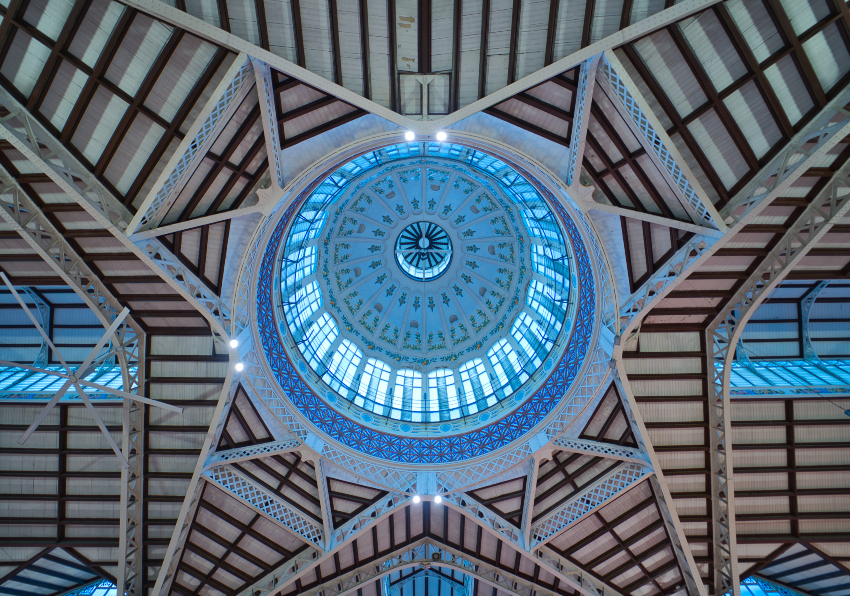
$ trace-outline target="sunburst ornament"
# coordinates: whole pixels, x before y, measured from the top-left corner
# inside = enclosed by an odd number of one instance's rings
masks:
[[[443,228],[433,222],[422,221],[412,223],[403,229],[397,239],[395,249],[396,261],[407,276],[420,281],[429,281],[437,278],[447,270],[451,262],[452,254],[452,244],[448,234]]]

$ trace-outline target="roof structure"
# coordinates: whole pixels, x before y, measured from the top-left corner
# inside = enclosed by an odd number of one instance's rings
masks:
[[[850,596],[850,9],[844,0],[378,0],[0,0],[0,585],[0,594],[177,596],[502,596],[719,595]]]

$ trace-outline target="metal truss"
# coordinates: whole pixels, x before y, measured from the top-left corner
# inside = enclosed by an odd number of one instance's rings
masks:
[[[170,540],[154,586],[151,592],[152,596],[167,593],[175,575],[180,556],[177,552],[181,551],[189,533],[193,518],[191,514],[196,510],[201,496],[203,486],[202,477],[205,462],[214,449],[225,426],[227,418],[223,415],[235,397],[239,384],[234,382],[234,367],[228,367],[221,392],[214,412],[211,418],[210,431],[206,435],[191,479]],[[235,349],[230,348],[229,353],[231,360],[239,356]]]
[[[684,222],[663,216],[607,204],[599,202],[591,198],[579,203],[584,209],[600,211],[668,227],[711,237],[715,238],[719,238],[723,236],[725,232],[696,224]]]
[[[400,579],[397,583],[391,585],[389,575],[384,576],[382,584],[383,590],[382,596],[403,596],[403,590],[404,586],[419,579],[425,578],[426,579],[432,578],[447,585],[451,591],[452,596],[473,596],[473,585],[474,579],[470,576],[464,576],[465,581],[460,581],[437,572],[429,568],[425,567],[423,570]],[[442,593],[441,589],[438,593]]]
[[[552,440],[552,445],[556,446],[566,451],[591,455],[601,456],[606,458],[647,465],[649,465],[648,457],[639,449],[632,448],[608,443],[602,443],[591,441],[561,437]]]
[[[259,102],[264,132],[267,153],[270,158],[270,164],[272,171],[272,181],[278,192],[282,191],[284,183],[283,167],[281,161],[281,144],[275,104],[272,78],[269,66],[255,58],[251,58],[257,86]]]
[[[672,495],[664,477],[662,469],[651,443],[644,438],[648,433],[638,410],[637,403],[627,378],[621,378],[618,371],[623,369],[622,355],[620,352],[616,358],[618,374],[614,378],[614,383],[620,395],[625,414],[633,431],[640,450],[648,458],[655,473],[651,479],[657,504],[669,538],[687,586],[687,593],[694,596],[706,596],[706,589],[700,578],[699,572],[687,541],[685,533],[674,507]]]
[[[184,179],[194,171],[208,148],[216,138],[218,132],[228,121],[231,114],[252,86],[243,84],[252,78],[253,71],[251,63],[246,55],[240,54],[236,58],[213,93],[212,98],[204,107],[187,133],[158,179],[140,206],[136,214],[127,226],[126,233],[130,235],[137,231],[146,231],[157,227],[167,212],[177,194],[185,183]]]
[[[782,195],[811,167],[817,166],[832,149],[850,133],[850,114],[842,108],[850,101],[850,87],[847,87],[832,101],[805,127],[790,140],[786,148],[770,161],[719,213],[731,228],[720,241],[704,237],[695,237],[677,251],[671,259],[645,282],[625,303],[620,310],[622,340],[617,348],[620,352],[629,334],[647,312],[685,279],[690,272],[697,268],[746,225],[752,222],[755,217],[776,198]]]
[[[50,315],[51,307],[31,288],[25,286],[24,291],[34,303],[37,311],[41,320],[41,325],[44,330],[49,328]],[[46,340],[43,339],[37,356],[33,363],[34,367],[44,368],[48,364],[49,358],[49,346]],[[24,230],[18,229],[19,234]]]
[[[721,215],[729,225],[738,228],[742,222],[749,222],[758,212],[759,208],[770,203],[764,199],[778,197],[812,165],[818,163],[840,142],[850,133],[850,113],[844,108],[850,101],[850,86],[848,86],[823,108],[819,114],[802,130],[793,137],[784,150],[777,155],[734,197],[721,209]]]
[[[14,228],[28,244],[50,267],[91,309],[105,327],[109,327],[122,311],[123,307],[8,172],[0,166],[0,217]],[[123,405],[122,452],[130,467],[122,468],[120,500],[122,515],[120,519],[118,570],[116,578],[125,593],[135,596],[142,594],[143,471],[143,456],[144,424],[143,409],[138,402],[124,398]],[[122,370],[124,386],[127,392],[138,392],[144,388],[144,361],[146,334],[131,316],[126,316],[118,328],[107,357],[115,356]]]
[[[805,295],[801,302],[801,333],[803,345],[803,355],[806,360],[813,362],[819,362],[820,360],[811,341],[810,328],[810,322],[811,310],[818,296],[829,284],[830,280],[821,281],[811,290]]]
[[[0,89],[0,104],[9,111],[8,115],[0,120],[0,138],[6,140],[40,171],[45,174],[101,225],[110,232],[131,252],[197,309],[209,322],[215,333],[225,337],[230,324],[229,310],[218,296],[213,293],[187,268],[156,239],[141,241],[139,247],[124,234],[131,219],[129,211],[89,172],[76,160],[60,142],[42,127],[34,117],[5,90]]]
[[[617,594],[608,588],[599,586],[582,570],[559,556],[547,547],[536,546],[532,548],[522,541],[525,529],[521,529],[519,536],[515,527],[493,511],[464,494],[443,496],[443,504],[457,511],[486,531],[500,540],[505,540],[524,556],[545,567],[562,581],[586,596],[597,596],[601,594]],[[530,522],[526,524],[526,514],[530,517],[533,505],[529,509],[524,507],[523,522],[530,532]],[[535,483],[526,483],[526,503],[530,489],[532,496],[536,481],[535,477]]]
[[[413,567],[421,567],[426,569],[431,566],[453,568],[478,581],[504,592],[517,596],[556,596],[554,593],[492,564],[467,553],[462,553],[443,544],[437,545],[425,539],[393,552],[386,560],[363,565],[339,577],[322,584],[315,589],[302,593],[311,596],[339,596],[353,592],[393,572]]]
[[[443,500],[446,504],[476,521],[479,525],[483,524],[500,538],[509,542],[519,549],[524,548],[522,530],[504,519],[487,506],[480,503],[466,493],[459,492],[443,496]]]
[[[410,500],[406,495],[390,494],[383,498],[335,531],[331,541],[333,546],[325,552],[309,547],[292,559],[286,561],[278,567],[258,580],[248,588],[241,591],[237,596],[273,596],[282,591],[285,587],[325,562],[337,556],[341,549],[355,540],[362,530],[383,521],[410,504]]]
[[[575,112],[573,117],[570,144],[570,159],[567,172],[566,183],[571,187],[578,176],[586,142],[587,129],[591,110],[589,108],[594,90],[597,65],[600,57],[597,55],[581,63],[579,78]]]
[[[603,76],[628,117],[625,122],[630,121],[638,133],[638,138],[647,150],[647,154],[656,158],[672,182],[671,186],[690,209],[694,221],[722,231],[726,231],[726,226],[703,189],[697,184],[694,176],[668,136],[665,130],[646,103],[617,57],[612,51],[606,51],[598,67],[598,72]]]
[[[127,5],[220,46],[256,57],[278,71],[302,81],[312,87],[421,135],[431,135],[487,108],[502,102],[522,91],[540,84],[553,77],[571,69],[597,54],[640,38],[707,8],[721,0],[686,0],[646,18],[549,65],[526,77],[456,111],[437,120],[421,121],[404,116],[314,73],[222,29],[190,15],[159,0],[127,0]]]
[[[302,442],[294,439],[261,444],[248,447],[232,449],[213,453],[206,461],[205,465],[205,469],[265,456],[291,452],[302,448]]]
[[[269,491],[253,482],[228,466],[219,466],[206,471],[203,475],[236,497],[245,504],[273,520],[299,538],[323,553],[326,549],[326,535],[322,524],[306,516]]]
[[[736,293],[706,330],[706,343],[710,350],[708,391],[709,395],[709,428],[711,442],[713,545],[716,593],[731,592],[736,596],[740,594],[735,527],[734,487],[732,466],[730,382],[731,366],[736,346],[747,321],[764,299],[805,255],[811,247],[823,237],[836,221],[850,211],[850,184],[848,180],[850,164],[848,160],[839,170]]]
[[[542,458],[541,454],[535,454],[529,461],[529,469],[526,482],[521,522],[522,544],[526,549],[530,549],[530,537],[534,506],[536,490],[539,474],[539,469]]]
[[[560,508],[532,525],[531,530],[531,547],[535,548],[544,545],[568,527],[600,507],[607,502],[621,494],[652,474],[652,469],[645,465],[628,462],[624,462],[607,474],[596,483],[585,488],[563,504]]]

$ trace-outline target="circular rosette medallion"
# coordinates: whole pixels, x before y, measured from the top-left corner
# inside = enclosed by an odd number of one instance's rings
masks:
[[[395,247],[395,258],[404,273],[415,280],[426,281],[435,279],[444,273],[451,263],[452,251],[452,245],[449,236],[444,229],[435,223],[422,221],[407,225],[398,236]]]

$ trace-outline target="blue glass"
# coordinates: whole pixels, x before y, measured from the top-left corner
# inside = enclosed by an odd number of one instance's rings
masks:
[[[578,375],[591,343],[596,298],[590,257],[577,226],[555,196],[530,173],[515,165],[462,145],[450,143],[400,143],[363,155],[340,167],[326,172],[304,190],[285,211],[272,233],[260,264],[257,297],[257,319],[259,336],[268,362],[277,381],[290,401],[319,429],[334,440],[374,457],[409,463],[438,463],[464,460],[484,455],[511,443],[535,427],[555,408]],[[289,359],[278,332],[274,301],[276,286],[274,279],[277,249],[293,224],[292,220],[306,211],[328,211],[343,194],[346,181],[371,169],[393,161],[418,156],[454,159],[495,178],[509,197],[528,210],[526,217],[537,218],[537,210],[549,212],[536,227],[543,238],[553,230],[550,208],[558,213],[560,225],[573,252],[577,284],[568,290],[577,292],[575,319],[560,361],[546,367],[549,376],[540,387],[514,410],[502,418],[475,430],[447,437],[419,438],[394,436],[364,425],[341,414],[325,403],[300,376],[295,365]],[[559,253],[549,251],[538,260],[538,268],[555,270]],[[472,414],[491,404],[487,402],[470,405],[460,398],[458,406],[463,415]],[[550,312],[566,308],[566,301],[547,293],[546,310]],[[414,383],[402,393],[412,401],[433,399],[419,393]],[[451,400],[448,390],[438,392],[433,400],[449,404]],[[375,405],[375,413],[393,405],[385,400]],[[469,386],[481,393],[481,383],[468,382]],[[541,335],[532,346],[546,340]],[[571,285],[565,275],[563,286]],[[459,378],[455,382],[459,387],[464,379]],[[296,248],[287,243],[287,250]],[[303,237],[311,235],[305,230]]]

